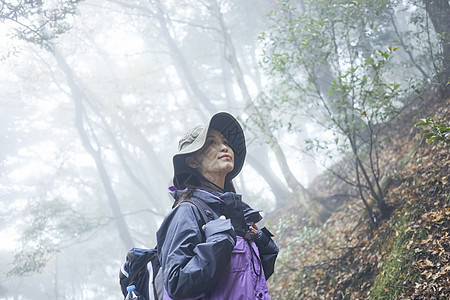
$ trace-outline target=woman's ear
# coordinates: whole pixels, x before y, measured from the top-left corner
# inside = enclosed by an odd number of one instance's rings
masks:
[[[195,169],[199,167],[199,165],[197,161],[194,157],[190,156],[186,157],[185,161],[188,166]]]

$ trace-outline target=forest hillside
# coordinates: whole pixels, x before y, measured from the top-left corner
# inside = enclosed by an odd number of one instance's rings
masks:
[[[270,290],[273,299],[448,299],[450,295],[450,231],[450,193],[449,178],[450,156],[448,141],[430,142],[423,136],[423,130],[413,126],[422,116],[434,116],[447,125],[450,121],[450,98],[448,93],[429,91],[417,97],[399,116],[389,129],[394,135],[391,142],[386,143],[386,150],[380,159],[389,171],[390,180],[386,194],[386,201],[390,208],[390,217],[381,221],[374,228],[368,225],[366,212],[361,202],[350,187],[338,179],[331,180],[326,174],[318,178],[309,188],[316,201],[329,201],[328,205],[335,209],[322,226],[310,226],[306,220],[304,211],[292,203],[271,214],[270,218],[275,219],[280,216],[274,224],[270,224],[276,233],[281,251],[277,264],[276,272],[270,281]]]

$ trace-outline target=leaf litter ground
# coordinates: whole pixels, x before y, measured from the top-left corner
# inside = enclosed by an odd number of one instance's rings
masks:
[[[394,208],[390,218],[384,221],[374,230],[368,227],[362,202],[355,197],[346,197],[321,227],[310,227],[306,221],[304,210],[292,203],[267,217],[277,221],[272,224],[280,249],[275,273],[268,282],[271,299],[450,299],[450,190],[449,186],[450,150],[444,143],[430,144],[421,139],[419,130],[410,128],[418,119],[429,116],[441,117],[443,122],[450,125],[450,99],[430,92],[419,103],[403,113],[391,130],[397,134],[386,150],[383,159],[386,167],[402,165],[401,169],[391,171],[392,182],[387,192],[386,202]],[[309,189],[313,196],[324,199],[323,195],[352,194],[344,184],[322,176]]]

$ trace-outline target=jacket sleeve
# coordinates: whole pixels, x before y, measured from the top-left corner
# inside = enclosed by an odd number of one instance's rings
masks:
[[[236,242],[236,237],[230,221],[226,219],[218,219],[208,222],[205,226],[205,233],[201,228],[201,218],[197,208],[189,203],[183,203],[174,208],[166,218],[157,233],[158,251],[163,278],[163,282],[167,292],[172,299],[195,297],[212,289],[230,260],[232,251]]]
[[[273,274],[274,270],[275,263],[279,250],[278,246],[275,242],[271,237],[273,237],[269,230],[264,227],[258,231],[256,235],[254,240],[258,248],[261,260],[263,267],[266,280]]]

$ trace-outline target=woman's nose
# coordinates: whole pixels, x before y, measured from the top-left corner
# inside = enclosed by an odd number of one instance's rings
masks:
[[[229,150],[229,149],[228,145],[227,145],[223,143],[222,142],[220,151],[223,152],[228,152]]]

